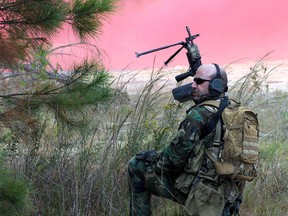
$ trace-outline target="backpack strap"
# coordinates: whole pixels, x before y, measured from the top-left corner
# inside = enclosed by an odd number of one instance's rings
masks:
[[[210,119],[206,124],[204,130],[204,135],[208,135],[209,134],[213,131],[217,124],[220,119],[221,121],[221,117],[222,113],[224,110],[229,104],[229,102],[228,97],[223,97],[221,100],[219,105],[217,106],[218,102],[216,101],[210,101],[207,103],[203,102],[200,106],[205,105],[210,105],[218,107],[219,107],[218,110]]]

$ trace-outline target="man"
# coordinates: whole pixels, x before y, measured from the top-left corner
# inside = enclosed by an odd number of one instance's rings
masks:
[[[225,98],[225,93],[228,89],[227,85],[228,81],[226,72],[216,64],[203,64],[197,70],[192,85],[193,93],[192,97],[195,104],[192,108],[188,110],[186,118],[181,122],[177,134],[170,144],[160,152],[153,151],[145,151],[139,153],[129,161],[128,172],[129,176],[130,198],[130,215],[148,216],[152,214],[150,204],[151,195],[161,196],[182,204],[189,215],[211,216],[230,215],[230,211],[231,203],[227,204],[227,191],[223,185],[227,185],[227,180],[217,174],[213,163],[205,153],[205,149],[209,147],[214,148],[215,129],[211,132],[207,132],[206,125],[209,119],[216,113],[218,109],[208,106],[201,106],[202,102],[208,100],[216,100],[220,101]],[[239,196],[239,192],[237,188],[232,194]],[[225,203],[228,208],[224,209]],[[220,151],[218,145],[218,153]]]

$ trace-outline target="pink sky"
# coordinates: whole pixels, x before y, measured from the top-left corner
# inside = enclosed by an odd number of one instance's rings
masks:
[[[120,0],[118,4],[118,8],[114,14],[109,16],[102,29],[102,34],[95,40],[95,44],[101,49],[105,51],[103,58],[105,66],[111,70],[136,69],[140,69],[163,66],[163,62],[169,58],[180,46],[178,46],[136,58],[135,52],[141,52],[179,42],[184,41],[187,34],[185,26],[189,26],[192,34],[201,34],[194,42],[199,46],[202,57],[202,63],[214,62],[220,64],[228,64],[240,59],[245,59],[240,62],[247,61],[256,61],[262,57],[270,51],[274,51],[269,57],[270,60],[275,60],[288,59],[288,30],[286,21],[288,20],[288,0],[184,0]],[[186,50],[183,49],[168,66],[173,67],[179,65],[188,65],[186,57]],[[65,39],[56,41],[58,46],[67,41],[67,33]]]

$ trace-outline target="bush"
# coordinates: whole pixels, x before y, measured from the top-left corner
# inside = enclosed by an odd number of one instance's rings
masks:
[[[1,178],[0,185],[0,215],[2,216],[19,215],[28,215],[30,210],[31,213],[31,209],[29,209],[30,204],[31,204],[29,200],[29,192],[28,185],[26,181],[18,177],[17,175],[7,171],[1,169],[0,174],[0,180]]]

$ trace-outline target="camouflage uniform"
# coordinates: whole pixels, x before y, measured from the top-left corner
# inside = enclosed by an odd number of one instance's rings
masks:
[[[213,146],[215,130],[208,135],[204,133],[205,125],[208,120],[215,112],[212,107],[196,106],[187,111],[187,115],[180,125],[176,136],[171,142],[169,146],[165,147],[161,152],[151,151],[142,152],[133,157],[129,162],[128,170],[129,178],[130,200],[130,215],[146,216],[151,215],[150,200],[152,194],[170,199],[183,205],[189,215],[221,215],[224,207],[224,197],[226,193],[223,185],[227,185],[227,180],[218,176],[213,165],[204,152],[204,147]],[[225,215],[230,215],[230,205],[229,208],[225,208]],[[234,191],[232,195],[238,197],[240,193]],[[232,187],[230,183],[228,180],[228,187]]]

